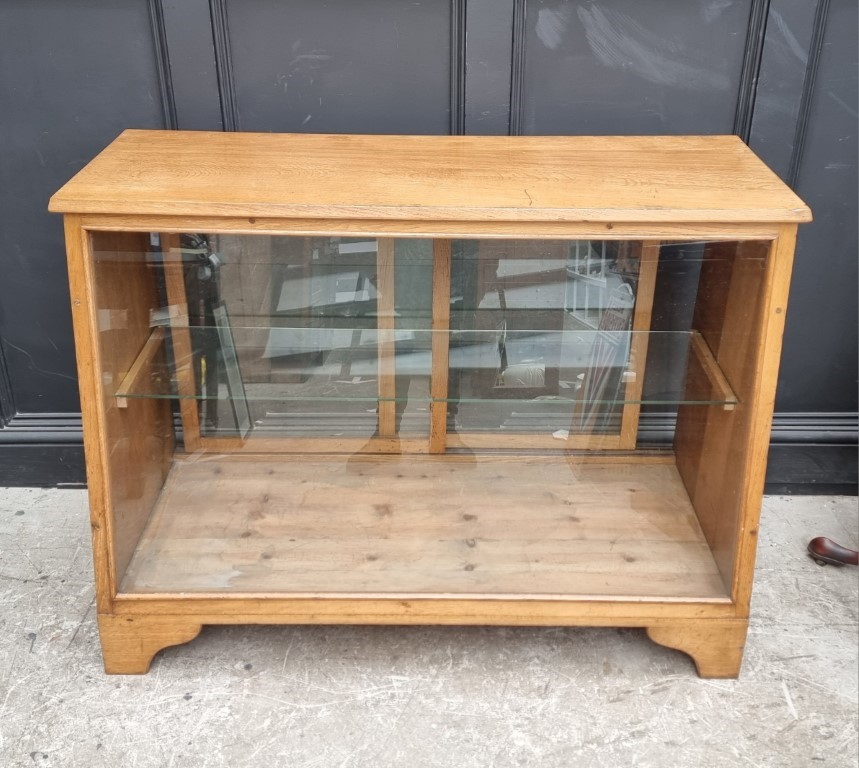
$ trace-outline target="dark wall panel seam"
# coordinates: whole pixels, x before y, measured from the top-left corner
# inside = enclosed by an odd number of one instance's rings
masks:
[[[808,58],[806,66],[797,118],[796,128],[787,176],[787,182],[790,186],[795,188],[799,179],[799,175],[805,147],[807,130],[811,116],[811,109],[817,75],[819,68],[827,19],[831,0],[818,0],[814,18]]]
[[[229,27],[227,9],[227,0],[209,0],[217,76],[223,126],[225,131],[240,131],[240,120],[236,96],[235,79],[231,54]]]
[[[526,28],[527,0],[514,0],[513,15],[511,62],[510,109],[509,135],[522,135],[524,116],[524,84],[526,53]]]
[[[770,445],[816,444],[823,445],[859,445],[859,413],[789,412],[774,413],[770,439]],[[676,414],[666,413],[643,413],[640,420],[639,437],[646,443],[668,444],[673,438]]]
[[[148,4],[152,31],[158,80],[164,118],[165,127],[174,131],[178,126],[177,110],[171,72],[163,5],[161,0],[149,0]]]
[[[770,0],[752,0],[741,73],[739,83],[738,95],[733,132],[748,143],[750,138],[752,126],[765,37],[770,4]]]
[[[14,417],[16,412],[10,375],[7,367],[3,350],[2,339],[0,337],[0,430]]]
[[[466,63],[467,59],[466,42],[466,0],[451,0],[451,14],[450,47],[451,54],[450,69],[450,134],[455,135],[463,135],[465,131],[466,103]]]

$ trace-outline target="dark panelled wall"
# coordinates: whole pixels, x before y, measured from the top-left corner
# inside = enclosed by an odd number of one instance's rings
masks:
[[[0,484],[52,484],[83,481],[80,419],[66,269],[63,256],[62,220],[45,212],[48,196],[127,125],[157,128],[166,126],[159,84],[156,49],[147,3],[100,0],[72,3],[57,0],[0,2],[0,343],[0,378],[6,378],[0,389],[6,423],[0,433]]]
[[[859,24],[856,0],[819,0],[808,28],[812,31],[806,42],[792,41],[786,21],[777,17],[777,28],[791,54],[807,53],[803,87],[797,107],[797,119],[787,127],[794,128],[785,178],[814,210],[814,222],[800,229],[776,406],[784,416],[777,422],[770,478],[775,485],[794,482],[856,482],[857,330],[857,302],[859,253],[857,183],[857,31]],[[785,11],[808,10],[805,3],[780,3]]]
[[[528,3],[524,31],[524,67],[520,117],[522,134],[685,134],[732,133],[740,87],[751,0],[722,3],[691,3],[672,0],[615,0],[609,3],[560,3],[555,0],[533,0]]]
[[[81,438],[61,222],[46,212],[47,197],[125,127],[274,131],[505,134],[635,134],[738,133],[812,205],[816,221],[800,233],[768,474],[771,489],[848,490],[856,481],[857,398],[857,0],[416,0],[77,0],[3,0],[0,11],[0,485],[83,483]]]

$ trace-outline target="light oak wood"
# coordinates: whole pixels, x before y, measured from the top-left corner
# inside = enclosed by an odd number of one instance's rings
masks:
[[[751,531],[757,531],[777,373],[778,358],[773,358],[764,341],[771,324],[783,323],[784,301],[772,306],[775,275],[781,271],[782,264],[774,260],[775,249],[768,244],[754,241],[735,244],[715,244],[708,246],[701,272],[699,294],[693,320],[739,402],[733,410],[686,404],[679,409],[675,440],[677,465],[723,577],[733,596],[738,598],[738,542]],[[702,391],[711,384],[706,370],[701,367],[697,355],[690,356],[688,389]],[[779,279],[778,295],[786,300],[786,283]],[[751,583],[753,570],[746,570],[741,581]],[[750,587],[742,604],[747,611]]]
[[[129,616],[98,614],[98,622],[105,672],[109,674],[144,674],[148,672],[154,655],[164,648],[189,642],[199,634],[202,628],[201,624],[180,616]]]
[[[727,224],[715,222],[604,222],[564,220],[542,222],[493,220],[479,221],[465,221],[396,219],[312,218],[274,216],[265,218],[225,216],[193,216],[116,214],[112,215],[88,214],[80,216],[81,225],[89,231],[187,232],[191,229],[253,235],[339,236],[427,238],[436,237],[473,237],[503,239],[509,238],[542,240],[564,238],[581,239],[628,240],[643,239],[721,241],[744,239],[774,240],[779,236],[780,226],[774,223],[739,222]]]
[[[638,257],[639,269],[632,326],[633,333],[630,348],[630,359],[634,378],[624,387],[625,402],[622,409],[620,437],[618,447],[624,449],[634,449],[637,441],[638,427],[641,406],[636,402],[641,398],[645,378],[647,355],[660,248],[659,241],[647,241],[640,245]]]
[[[463,610],[469,603],[465,601],[415,600],[386,600],[360,603],[363,612],[356,611],[356,602],[339,601],[344,610],[337,610],[338,601],[304,601],[317,612],[311,612],[295,601],[274,614],[244,613],[235,609],[227,613],[220,609],[210,615],[167,614],[143,615],[132,612],[115,615],[98,615],[98,622],[105,672],[109,674],[144,674],[149,671],[154,656],[163,649],[192,641],[199,635],[203,624],[239,623],[244,624],[344,623],[395,624],[470,624],[598,626],[616,624],[618,619],[606,621],[605,609],[618,606],[596,606],[600,610],[591,617],[571,617],[565,609],[578,604],[517,601],[497,601],[495,617],[479,619]],[[649,638],[658,644],[681,651],[691,656],[701,678],[737,678],[740,672],[748,622],[744,620],[711,619],[705,622],[668,618],[651,620],[655,623],[645,627]],[[620,620],[628,626],[642,626],[633,609],[630,616]],[[174,611],[182,605],[178,600],[165,606]],[[646,610],[652,614],[654,605],[647,605]],[[684,607],[668,605],[667,609]]]
[[[496,595],[474,599],[450,595],[413,597],[366,595],[359,599],[316,595],[286,598],[281,594],[205,594],[183,595],[173,592],[166,594],[119,594],[114,601],[115,612],[122,615],[147,616],[187,616],[202,624],[423,624],[539,626],[603,626],[644,627],[686,619],[704,621],[735,618],[735,606],[726,598],[708,601],[660,600],[607,600],[594,596],[575,599]]]
[[[218,290],[220,298],[228,308],[239,365],[244,382],[271,381],[271,360],[262,354],[266,346],[269,328],[253,327],[260,317],[267,318],[272,316],[272,300],[279,295],[272,284],[272,261],[279,256],[274,238],[262,236],[251,238],[229,235],[221,235],[212,237],[212,250],[220,255],[223,263],[219,268]],[[303,243],[295,243],[299,249]]]
[[[200,449],[200,429],[197,376],[194,366],[195,358],[188,320],[188,304],[185,285],[184,268],[179,234],[161,233],[160,238],[160,246],[162,250],[165,284],[168,304],[171,308],[170,321],[172,327],[171,336],[173,340],[174,364],[180,412],[183,426],[183,440],[186,450],[193,451]]]
[[[64,226],[78,377],[82,415],[94,567],[96,600],[99,612],[109,610],[117,585],[112,543],[113,521],[108,460],[108,438],[105,429],[100,353],[97,341],[98,313],[94,288],[91,237],[81,226],[80,217],[68,215],[64,217]]]
[[[379,436],[383,438],[394,438],[397,432],[396,419],[397,406],[396,397],[396,355],[395,332],[396,323],[395,266],[394,239],[381,237],[377,242],[377,273],[376,277],[378,297],[377,303],[378,355],[378,389],[379,393],[378,412],[378,424]]]
[[[156,653],[165,648],[189,642],[198,636],[204,624],[339,624],[428,624],[543,626],[603,626],[608,625],[645,626],[650,639],[661,645],[681,651],[691,656],[701,678],[735,678],[739,676],[748,621],[718,618],[719,605],[708,605],[714,617],[705,622],[688,618],[689,607],[682,604],[613,604],[507,600],[492,601],[492,615],[481,616],[469,611],[469,606],[476,605],[485,612],[487,603],[461,600],[426,600],[378,599],[355,602],[335,599],[279,601],[220,600],[216,606],[211,600],[190,603],[186,600],[166,601],[163,605],[167,612],[152,612],[153,602],[149,603],[146,616],[134,611],[141,603],[127,598],[123,602],[124,613],[97,616],[105,670],[109,674],[146,674]],[[271,611],[273,605],[279,605],[276,614],[243,609],[258,607]],[[640,613],[645,613],[651,623],[643,625]],[[225,602],[232,609],[225,612]],[[654,618],[654,612],[665,614]]]
[[[731,594],[743,615],[748,615],[754,578],[754,567],[760,517],[776,392],[797,232],[797,226],[785,226],[776,242],[767,244],[766,277],[766,291],[763,297],[759,321],[761,326],[755,358],[757,373],[749,402],[749,437],[743,473],[746,480],[742,488],[744,517],[741,521],[734,546],[736,553],[731,585]]]
[[[739,670],[748,617],[760,501],[796,224],[809,218],[808,209],[735,137],[406,137],[288,136],[130,131],[53,197],[50,209],[64,211],[90,489],[97,602],[106,667],[109,672],[144,672],[158,649],[193,639],[202,624],[259,623],[497,624],[644,627],[655,641],[691,654],[702,676],[735,676]],[[628,407],[620,435],[584,435],[561,450],[552,436],[528,435],[444,434],[443,407],[430,414],[430,438],[396,435],[394,340],[381,338],[379,399],[379,438],[197,438],[191,421],[190,454],[175,454],[169,402],[129,397],[120,409],[124,381],[142,376],[152,353],[147,313],[159,305],[155,277],[145,259],[147,232],[158,232],[176,250],[180,232],[379,237],[380,330],[394,328],[394,237],[435,237],[433,329],[443,330],[449,309],[449,238],[605,239],[642,241],[643,281],[654,279],[658,242],[708,240],[693,325],[702,334],[689,357],[688,392],[737,395],[733,411],[705,405],[681,407],[673,455],[618,449],[633,446],[637,409]],[[180,265],[168,258],[167,283],[174,346],[187,311]],[[430,391],[443,404],[445,347],[435,342]],[[633,323],[649,328],[650,303],[640,298]],[[252,312],[270,292],[261,282],[251,293]],[[647,350],[633,349],[637,375]],[[644,376],[636,375],[626,394],[638,392]],[[182,397],[183,418],[197,404]]]
[[[429,457],[386,460],[329,458],[292,464],[280,462],[185,462],[175,465],[121,588],[123,592],[259,592],[367,594],[578,595],[648,599],[724,599],[727,595],[675,469],[667,465],[572,465],[563,457],[453,460]]]
[[[736,535],[743,516],[740,498],[743,479],[741,474],[748,437],[748,410],[745,403],[751,393],[753,356],[759,327],[757,309],[763,286],[765,248],[757,243],[756,258],[743,259],[736,244],[711,244],[705,250],[693,323],[712,351],[737,396],[744,403],[731,411],[699,406],[680,406],[674,443],[678,467],[727,587],[733,580]],[[711,386],[707,373],[695,355],[690,355],[687,377],[687,390],[706,391]],[[726,482],[726,478],[737,478],[740,482]]]
[[[357,437],[265,437],[257,436],[252,433],[247,439],[235,437],[201,437],[199,448],[207,452],[228,454],[241,453],[253,456],[264,454],[288,454],[291,458],[295,455],[308,454],[399,454],[403,453],[416,454],[424,454],[428,452],[428,442],[426,438],[384,437],[379,436]]]
[[[712,387],[713,399],[724,401],[723,410],[732,410],[738,401],[731,387],[703,336],[698,332],[692,332],[690,339],[690,352],[695,358],[695,363],[703,371]]]
[[[561,219],[601,222],[797,222],[811,219],[807,207],[736,136],[610,137],[373,136],[153,131],[127,130],[51,199],[50,210],[67,213],[162,214],[194,216],[294,217],[376,219],[554,221]]]
[[[386,460],[399,462],[404,455],[412,455],[416,458],[426,454],[426,440],[412,439],[409,449],[399,452],[389,449],[397,443],[383,438],[373,438],[370,443],[381,443],[379,450],[368,451],[322,448],[323,442],[337,438],[318,438],[319,443],[314,444],[315,439],[310,439],[306,450],[289,453],[288,459],[280,448],[287,442],[280,439],[271,442],[267,447],[275,450],[219,451],[191,454],[175,453],[174,462],[218,462],[237,461],[252,462],[265,461],[314,462],[320,459],[320,454],[337,454],[339,460],[357,460],[366,453],[370,453],[374,462]],[[544,455],[562,459],[572,466],[587,464],[652,464],[675,465],[674,452],[666,449],[639,449],[629,451],[578,449],[565,451],[533,451],[533,457]],[[484,451],[480,455],[481,463],[496,461],[508,464],[518,453]],[[464,450],[450,450],[445,455],[445,460],[452,462],[475,462],[474,452]],[[420,443],[424,446],[423,454],[415,449]],[[356,441],[354,445],[358,450],[364,445]],[[344,458],[343,453],[352,454]]]
[[[145,381],[150,382],[154,366],[163,365],[163,361],[158,360],[162,353],[165,335],[163,327],[158,327],[153,329],[149,337],[115,392],[117,407],[126,408],[128,404],[127,398],[137,393],[145,394],[148,390],[140,382]]]
[[[687,622],[665,623],[648,627],[647,634],[656,643],[679,650],[691,656],[700,677],[705,678],[739,678],[748,626],[748,620],[737,620],[711,620],[707,622]]]
[[[451,244],[449,240],[438,239],[433,242],[432,293],[432,336],[431,345],[430,420],[429,453],[440,454],[445,452],[447,444],[447,436],[449,357],[450,306],[451,296]]]

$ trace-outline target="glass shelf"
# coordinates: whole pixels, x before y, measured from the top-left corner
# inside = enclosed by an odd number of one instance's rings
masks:
[[[226,337],[222,327],[156,326],[131,367],[114,389],[117,399],[153,398],[272,403],[351,403],[371,406],[381,402],[407,403],[414,406],[444,403],[467,405],[526,405],[558,413],[586,404],[674,406],[689,404],[735,406],[737,399],[705,342],[698,332],[649,332],[573,330],[563,331],[494,329],[482,331],[432,331],[418,328],[383,330],[372,328],[232,326]],[[636,360],[636,352],[655,346],[669,355],[674,365],[671,375],[643,377],[644,360]],[[433,355],[444,349],[448,367],[434,371]],[[690,356],[695,359],[705,376],[687,377]],[[191,354],[178,355],[177,335],[183,335]],[[434,379],[443,381],[443,393],[430,385]],[[393,383],[393,389],[382,386],[386,378]]]
[[[689,304],[673,302],[668,309],[656,301],[657,264],[664,261],[672,291],[695,294],[704,251],[697,243],[664,250],[655,242],[587,240],[455,239],[201,234],[150,238],[149,250],[129,244],[119,251],[108,239],[97,252],[106,269],[145,273],[149,282],[148,317],[134,317],[137,349],[129,349],[123,365],[103,373],[103,383],[118,407],[158,411],[155,401],[171,401],[181,420],[185,449],[242,450],[246,439],[273,452],[317,447],[292,438],[329,439],[319,450],[361,450],[355,441],[373,441],[380,451],[416,450],[438,453],[461,448],[556,449],[629,450],[635,447],[641,409],[674,412],[686,404],[732,409],[739,401],[704,339],[695,331]],[[107,339],[130,321],[121,309],[98,318]]]

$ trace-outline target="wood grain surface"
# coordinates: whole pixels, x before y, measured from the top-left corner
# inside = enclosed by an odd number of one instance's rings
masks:
[[[233,133],[128,130],[52,197],[49,210],[66,213],[207,216],[345,218],[356,219],[641,222],[797,222],[811,220],[806,205],[735,136],[631,137],[531,137],[395,136]]]
[[[550,457],[491,459],[428,457],[381,458],[357,455],[352,461],[331,457],[298,462],[209,460],[176,462],[122,585],[123,593],[270,593],[316,595],[506,595],[597,596],[613,598],[725,600],[726,591],[675,467],[668,465],[575,465],[565,458]]]
[[[50,209],[65,214],[87,453],[100,630],[108,672],[144,672],[157,649],[190,640],[205,623],[437,623],[576,624],[647,627],[653,640],[692,654],[702,676],[736,676],[746,631],[765,463],[796,225],[811,218],[808,208],[736,137],[525,137],[289,135],[128,130],[52,198]],[[113,234],[125,230],[162,233],[169,244],[182,231],[269,234],[359,234],[385,238],[378,265],[383,284],[393,287],[393,237],[576,237],[659,241],[756,239],[762,242],[707,246],[693,326],[704,340],[690,366],[690,381],[738,395],[735,410],[693,405],[680,408],[674,457],[659,455],[477,455],[495,435],[445,435],[444,408],[434,412],[431,439],[408,444],[391,436],[336,446],[355,453],[334,458],[332,441],[296,440],[290,457],[258,454],[281,449],[265,439],[248,448],[222,438],[200,438],[197,455],[175,455],[169,406],[165,402],[113,398],[119,382],[134,380],[147,358],[148,314],[157,305],[156,286],[144,263],[129,267],[109,254],[146,250],[147,238]],[[436,330],[445,328],[449,244],[438,241],[433,275]],[[376,455],[380,450],[438,450],[458,443],[465,448],[455,455]],[[380,435],[392,435],[397,410],[380,407]],[[444,350],[438,347],[433,392],[441,392]],[[521,451],[547,446],[521,443]]]

